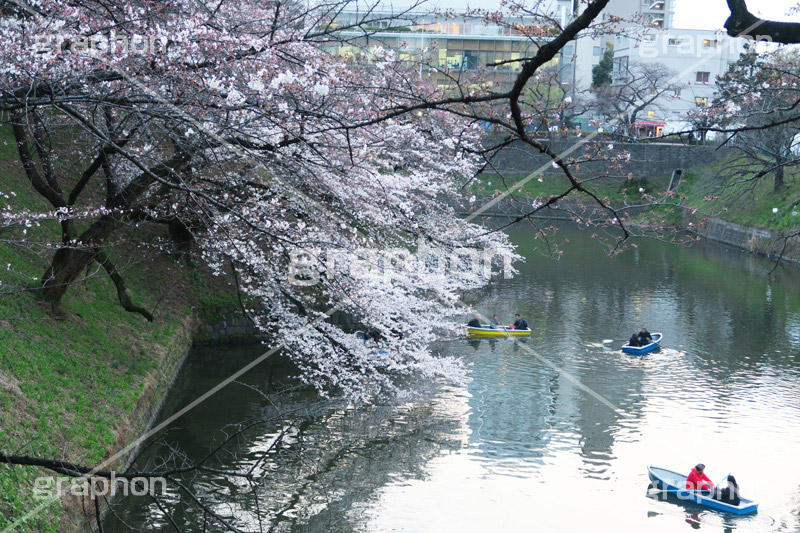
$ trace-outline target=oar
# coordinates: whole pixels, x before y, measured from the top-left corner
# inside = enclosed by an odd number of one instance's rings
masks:
[[[710,497],[712,493],[711,491],[701,491],[686,489],[680,489],[672,488],[666,489],[648,488],[646,492],[647,495],[665,494],[673,494],[680,497],[681,495],[686,494],[695,495],[699,493],[700,495]]]
[[[615,342],[627,342],[627,339],[625,340],[603,339],[602,344],[609,344]]]

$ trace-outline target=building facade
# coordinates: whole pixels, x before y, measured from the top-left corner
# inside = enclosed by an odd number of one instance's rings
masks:
[[[562,49],[560,64],[560,74],[568,93],[577,98],[591,89],[593,68],[599,63],[607,46],[614,46],[612,84],[622,86],[630,82],[628,75],[636,65],[662,65],[673,74],[667,82],[675,87],[638,115],[637,124],[630,125],[630,129],[639,136],[652,136],[684,130],[690,126],[689,115],[708,105],[714,98],[717,77],[727,71],[730,64],[738,59],[742,52],[745,41],[730,38],[722,32],[673,28],[673,0],[610,0],[599,22],[608,22],[614,18],[622,19],[613,29],[613,33],[583,35]],[[573,0],[559,0],[560,13],[564,23],[574,17],[578,4]],[[594,124],[602,124],[602,117],[592,116]]]
[[[372,11],[368,14],[370,19],[380,19],[374,25],[342,31],[342,35],[353,40],[350,44],[339,45],[338,54],[358,56],[365,49],[377,46],[396,51],[400,59],[419,66],[421,73],[429,74],[437,85],[446,85],[452,81],[445,71],[481,72],[496,89],[501,90],[511,83],[522,67],[521,59],[535,54],[541,42],[550,39],[533,37],[530,30],[538,23],[533,17],[520,17],[503,25],[487,23],[483,18],[464,16],[454,18],[432,13],[409,13],[400,18],[394,18],[390,12],[383,13]],[[365,15],[355,10],[342,12],[333,23],[339,26],[348,27],[356,25]]]
[[[614,45],[613,84],[625,84],[625,71],[635,64],[662,64],[676,75],[669,81],[677,87],[641,114],[633,128],[640,136],[658,135],[688,128],[688,114],[711,103],[716,80],[741,53],[741,44],[723,34],[702,30],[681,30],[672,27],[674,0],[611,0],[597,22],[610,24],[615,19],[613,33],[599,34],[586,33],[565,45],[556,59],[542,69],[552,72],[565,96],[585,99],[592,82],[592,70],[601,61],[606,46]],[[508,20],[503,24],[488,22],[482,17],[444,15],[430,12],[405,13],[399,17],[389,11],[359,12],[357,7],[339,14],[331,25],[343,27],[344,44],[338,44],[335,53],[357,57],[375,46],[395,51],[399,58],[415,65],[437,85],[446,86],[462,72],[480,73],[496,90],[503,91],[513,83],[523,64],[522,59],[533,56],[541,44],[550,40],[556,32],[548,30],[548,22],[529,16]],[[551,8],[563,27],[573,20],[580,5],[579,0],[552,0]],[[574,122],[583,122],[588,128],[609,127],[597,113],[590,112]],[[374,21],[364,25],[365,18]]]
[[[560,75],[565,88],[573,97],[591,87],[593,68],[599,63],[608,44],[614,44],[614,35],[608,34],[595,35],[591,33],[585,33],[563,48],[560,55]],[[615,17],[628,21],[615,27],[614,31],[634,35],[642,28],[667,29],[672,27],[673,9],[672,0],[611,0],[600,16],[598,23],[607,23]],[[558,12],[564,25],[575,16],[579,3],[575,0],[558,0]]]
[[[671,29],[664,31],[649,30],[634,38],[626,35],[617,36],[614,45],[614,66],[611,84],[622,85],[630,82],[627,75],[635,64],[661,64],[670,71],[670,80],[664,81],[675,88],[661,97],[650,108],[645,110],[641,123],[632,127],[647,135],[667,134],[687,129],[690,125],[689,116],[706,107],[713,101],[716,90],[716,79],[727,71],[731,63],[735,62],[744,50],[746,41],[729,37],[721,32],[703,30]]]

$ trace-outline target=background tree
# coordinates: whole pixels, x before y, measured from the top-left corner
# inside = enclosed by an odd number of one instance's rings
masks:
[[[611,84],[613,71],[613,58],[614,52],[613,43],[606,42],[602,57],[598,64],[592,68],[592,88],[596,89],[600,89]]]
[[[773,190],[778,191],[784,186],[786,170],[799,164],[797,135],[800,130],[800,120],[795,109],[800,97],[800,57],[795,50],[786,49],[759,54],[752,48],[740,57],[717,82],[718,92],[714,105],[716,121],[729,124],[732,131],[728,144],[736,148],[739,155],[726,170],[736,170],[736,183],[743,179],[754,182],[771,174],[773,178]]]
[[[713,109],[708,105],[703,107],[697,107],[691,110],[687,113],[686,118],[693,130],[694,137],[688,140],[693,143],[695,138],[703,146],[706,142],[708,131],[715,126],[719,125],[719,121]]]
[[[576,119],[585,113],[589,107],[586,99],[582,93],[570,94],[569,88],[565,86],[559,73],[557,64],[551,64],[541,69],[531,81],[522,96],[521,103],[530,116],[542,117],[539,121],[528,126],[528,131],[535,135],[551,138],[555,132],[571,133]]]
[[[673,97],[675,92],[679,87],[679,83],[675,81],[675,75],[673,71],[662,64],[654,63],[636,63],[622,65],[619,73],[619,77],[610,84],[599,88],[595,93],[595,107],[598,113],[606,118],[609,123],[616,126],[617,131],[626,136],[631,136],[638,117],[645,110],[663,111],[668,100]]]

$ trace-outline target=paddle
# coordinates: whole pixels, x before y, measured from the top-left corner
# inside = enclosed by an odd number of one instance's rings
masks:
[[[648,487],[646,493],[649,497],[650,495],[665,494],[673,494],[679,497],[684,494],[688,495],[697,494],[708,497],[712,497],[713,491],[704,491],[685,489],[672,488],[664,489],[659,489],[655,487]]]
[[[627,339],[623,340],[605,339],[602,342],[602,344],[609,344],[615,342],[625,342],[629,341]]]

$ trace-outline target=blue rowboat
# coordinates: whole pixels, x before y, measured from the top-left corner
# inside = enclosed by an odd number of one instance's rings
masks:
[[[362,340],[365,345],[367,344],[369,339],[368,339],[365,331],[355,331],[354,335],[356,339]],[[389,353],[385,350],[374,350],[373,349],[372,354],[384,354]]]
[[[633,354],[645,354],[653,351],[658,348],[663,337],[663,333],[652,333],[652,342],[644,346],[636,347],[632,347],[627,343],[621,348],[624,353]]]
[[[685,489],[687,476],[670,470],[648,465],[647,469],[649,478],[653,484],[667,494],[674,494],[681,500],[698,504],[706,507],[741,515],[757,512],[758,504],[751,500],[740,498],[740,504],[736,506],[713,499],[709,492]]]

